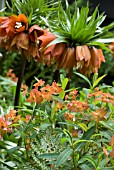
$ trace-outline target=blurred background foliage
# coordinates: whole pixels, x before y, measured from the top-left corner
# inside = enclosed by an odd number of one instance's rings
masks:
[[[31,61],[27,62],[24,78],[25,81],[27,85],[30,85],[32,81],[34,78],[35,77],[44,79],[46,82],[47,83],[51,83],[56,75],[54,75],[54,71],[53,66],[49,67],[41,65],[40,64],[35,62],[36,61]],[[13,69],[13,70],[17,77],[19,75],[20,65],[20,55],[16,53],[7,53],[4,49],[0,49],[0,53],[3,55],[0,55],[0,75],[5,76],[9,69]],[[100,69],[99,70],[99,76],[104,75],[102,74],[107,74],[107,76],[103,79],[103,83],[110,84],[111,86],[114,79],[114,56],[108,52],[106,52],[104,53],[106,61],[106,62],[102,64]],[[84,6],[88,4],[90,8],[90,13],[92,13],[92,12],[95,7],[96,4],[97,6],[100,2],[100,0],[94,3],[94,1],[93,0],[87,1],[89,0],[77,0],[77,6],[80,7]],[[85,82],[82,79],[75,75],[72,75],[72,81],[73,79],[71,86],[73,85],[80,86],[85,86]],[[104,23],[104,25],[106,25],[113,21],[114,19],[109,16],[111,15],[107,15],[107,17]],[[74,0],[69,0],[69,4],[71,5],[72,12],[74,8]],[[5,1],[0,1],[0,7],[1,9],[4,7],[3,2]],[[65,5],[65,0],[62,0],[62,2],[65,9],[64,3]],[[65,74],[64,75],[66,74],[63,70],[59,71]],[[10,4],[10,0],[8,1]],[[100,8],[101,10],[103,9],[101,8]],[[108,12],[105,13],[108,14]],[[104,11],[99,11],[102,12]],[[91,80],[91,77],[90,78]]]

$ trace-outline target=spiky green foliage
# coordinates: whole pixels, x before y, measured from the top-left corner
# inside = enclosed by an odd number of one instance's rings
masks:
[[[73,14],[72,13],[69,5],[67,1],[67,0],[66,1],[66,10],[64,10],[60,2],[59,5],[58,17],[56,20],[47,22],[47,23],[51,30],[58,38],[58,39],[53,42],[53,44],[55,43],[64,42],[68,43],[71,46],[81,45],[86,44],[90,45],[99,46],[103,49],[107,49],[103,43],[108,43],[114,41],[114,35],[112,38],[112,34],[109,34],[109,30],[114,27],[114,22],[107,26],[101,27],[101,25],[105,19],[106,18],[106,14],[105,16],[104,13],[99,14],[98,7],[96,7],[96,8],[91,16],[89,16],[89,7],[87,6],[80,9],[78,8],[76,2],[75,5],[75,10]],[[106,34],[108,36],[105,38]],[[45,22],[47,21],[44,18]]]
[[[40,17],[42,16],[47,17],[51,14],[52,16],[53,10],[54,12],[56,8],[57,10],[57,5],[58,3],[53,1],[53,0],[50,1],[46,0],[12,0],[11,3],[11,7],[8,3],[8,1],[6,1],[6,8],[7,6],[9,10],[5,12],[5,15],[11,16],[9,15],[15,14],[17,15],[22,13],[26,15],[28,19],[29,25],[38,24],[41,22],[41,18]]]

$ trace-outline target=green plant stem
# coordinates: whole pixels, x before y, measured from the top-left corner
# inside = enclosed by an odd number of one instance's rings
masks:
[[[67,82],[66,90],[69,90],[70,88],[70,84],[71,78],[73,71],[73,69],[70,69],[66,77],[69,79],[68,84]]]
[[[21,62],[20,71],[17,84],[15,98],[14,104],[14,108],[17,110],[18,105],[19,107],[19,102],[20,94],[21,86],[24,74],[26,63],[26,58],[23,54],[21,60]]]
[[[75,160],[75,150],[73,144],[72,145],[73,153],[72,154],[73,160],[74,170],[77,170],[77,164]]]
[[[73,149],[72,156],[74,168],[74,170],[77,170],[77,163],[75,157],[75,148],[74,147],[72,138],[70,138],[71,142],[71,148]]]

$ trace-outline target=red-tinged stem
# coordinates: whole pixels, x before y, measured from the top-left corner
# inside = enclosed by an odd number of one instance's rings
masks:
[[[17,111],[17,108],[19,105],[20,94],[21,86],[24,74],[26,63],[26,58],[23,54],[21,60],[20,72],[18,77],[18,81],[17,84],[15,98],[14,107]]]

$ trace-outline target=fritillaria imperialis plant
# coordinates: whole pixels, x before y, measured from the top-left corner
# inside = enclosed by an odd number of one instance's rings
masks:
[[[16,51],[22,55],[22,62],[21,69],[17,85],[17,88],[15,100],[15,106],[18,106],[19,102],[20,88],[25,69],[26,59],[30,59],[31,57],[35,59],[35,61],[40,62],[42,63],[43,61],[39,52],[39,49],[42,42],[38,39],[41,35],[49,35],[49,37],[51,33],[46,29],[43,29],[45,26],[42,21],[41,16],[45,17],[45,18],[49,17],[50,11],[52,14],[52,11],[56,9],[53,7],[56,3],[44,1],[42,0],[27,0],[23,1],[19,0],[13,0],[12,3],[11,8],[7,2],[7,6],[9,7],[9,11],[7,12],[8,11],[2,13],[2,17],[0,17],[0,48],[4,48],[8,51],[13,52],[11,51]]]
[[[88,6],[84,7],[80,9],[76,7],[74,13],[72,14],[70,10],[70,8],[66,0],[66,11],[62,8],[61,4],[59,5],[58,18],[57,18],[53,21],[54,20],[49,20],[49,21],[44,18],[44,20],[47,24],[51,31],[55,36],[54,40],[53,40],[43,52],[43,58],[47,59],[47,63],[49,66],[51,62],[56,64],[56,69],[64,68],[64,69],[68,70],[72,70],[73,67],[76,67],[79,72],[83,74],[89,75],[92,73],[97,73],[100,66],[102,62],[106,62],[102,50],[109,50],[109,49],[105,43],[108,43],[113,41],[114,40],[112,36],[112,34],[108,34],[110,29],[114,27],[114,23],[111,23],[110,25],[102,27],[101,26],[106,17],[103,13],[99,14],[97,6],[91,17],[90,15],[89,17],[89,10]],[[45,42],[44,35],[40,37],[41,41]],[[42,45],[44,48],[43,44]]]

